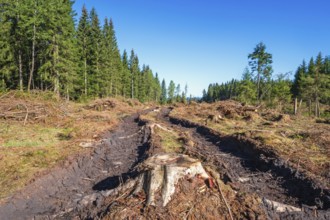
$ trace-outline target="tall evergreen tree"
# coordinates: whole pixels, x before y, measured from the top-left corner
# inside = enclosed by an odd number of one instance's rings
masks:
[[[122,78],[121,76],[122,82],[121,80],[122,88],[122,96],[125,97],[131,97],[131,76],[129,66],[128,56],[126,50],[124,50],[122,57]]]
[[[161,104],[166,104],[167,102],[167,88],[166,84],[165,79],[163,79],[161,85],[161,95],[160,100]]]
[[[90,90],[92,95],[97,97],[100,96],[101,82],[102,77],[101,74],[100,68],[101,64],[101,29],[99,20],[98,15],[94,7],[92,9],[89,16],[90,18],[90,34],[88,39],[90,47],[88,49],[89,59],[87,60],[89,69],[88,72],[89,72]]]
[[[252,76],[252,75],[247,67],[244,71],[243,73],[241,82],[239,83],[238,90],[238,97],[237,95],[238,100],[245,103],[252,104],[256,99],[256,95],[255,90],[256,92],[256,87],[253,81]]]
[[[302,64],[298,67],[296,72],[294,78],[292,86],[291,91],[293,95],[294,96],[298,98],[301,92],[299,90],[300,86],[299,84],[302,78],[306,75],[307,71],[306,63],[304,59],[302,63]]]
[[[131,76],[131,98],[137,98],[139,97],[138,90],[138,86],[140,75],[139,59],[138,58],[135,54],[133,49],[132,48],[129,61],[129,65]]]
[[[83,83],[82,91],[85,96],[89,95],[88,94],[89,80],[88,66],[88,62],[89,46],[90,48],[89,41],[89,37],[91,30],[89,19],[88,12],[85,6],[85,4],[82,9],[82,11],[78,26],[77,35],[78,54],[79,62],[79,72]]]
[[[14,52],[13,48],[11,44],[11,27],[12,23],[11,21],[13,16],[12,11],[13,3],[8,0],[6,1],[2,1],[0,9],[0,27],[1,25],[0,32],[0,91],[3,91],[9,88],[13,89],[12,79],[14,75],[17,68],[15,61]]]
[[[272,68],[272,56],[270,53],[266,52],[266,46],[265,44],[261,42],[261,43],[257,44],[252,53],[248,55],[249,60],[249,65],[250,65],[253,72],[256,72],[257,92],[257,98],[259,102],[260,100],[264,94],[265,90],[265,88],[264,84],[265,84],[270,81],[271,76],[273,71]]]
[[[172,79],[169,84],[168,91],[168,99],[169,103],[173,104],[172,103],[174,102],[175,94],[175,87],[176,89],[175,84]]]
[[[161,88],[160,81],[158,75],[158,73],[156,73],[154,80],[154,84],[153,82],[154,87],[153,91],[154,91],[153,97],[153,101],[158,102],[160,101],[160,98],[162,90]]]

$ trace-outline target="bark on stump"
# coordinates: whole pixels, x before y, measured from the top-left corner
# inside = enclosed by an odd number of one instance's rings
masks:
[[[171,199],[175,191],[176,184],[183,178],[192,178],[196,176],[205,180],[211,179],[210,177],[206,172],[203,167],[200,161],[192,158],[186,155],[180,154],[163,154],[155,155],[149,158],[142,164],[143,168],[143,172],[139,176],[137,180],[137,184],[135,190],[134,188],[133,194],[136,194],[143,190],[147,196],[147,201],[146,205],[155,205],[155,194],[160,191],[162,200],[161,202],[162,206],[166,206]]]

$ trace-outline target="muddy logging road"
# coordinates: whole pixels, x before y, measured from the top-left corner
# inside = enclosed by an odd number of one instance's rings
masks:
[[[147,121],[140,120],[140,116],[154,111],[149,110],[125,118],[120,126],[114,132],[105,134],[90,152],[69,158],[65,163],[53,169],[47,174],[39,178],[11,197],[0,203],[0,219],[102,219],[119,205],[121,197],[109,202],[109,194],[119,186],[138,175],[137,165],[156,152],[152,143],[152,133]],[[246,214],[242,215],[235,215],[235,203],[230,203],[235,218],[257,219],[330,219],[330,192],[319,184],[305,177],[289,166],[281,159],[276,157],[274,153],[257,147],[258,143],[238,136],[224,136],[202,126],[180,119],[169,116],[170,109],[165,108],[158,111],[157,124],[185,135],[185,142],[184,153],[201,160],[203,165],[213,167],[220,175],[221,181],[232,191],[239,195],[252,194],[259,198],[260,203]],[[151,219],[151,212],[158,212],[157,218],[163,217],[169,219],[194,219],[192,215],[194,204],[185,213],[184,218],[168,208],[152,209],[139,204],[141,207],[140,218],[135,217],[134,219]],[[276,203],[284,205],[284,211],[278,212]],[[214,208],[218,212],[223,211],[219,202]],[[208,213],[214,218],[218,214],[214,213]],[[228,215],[222,215],[224,220]],[[194,218],[199,218],[196,213]],[[238,205],[245,206],[239,202]]]

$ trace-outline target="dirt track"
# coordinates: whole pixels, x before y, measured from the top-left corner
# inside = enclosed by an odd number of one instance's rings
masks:
[[[108,205],[104,201],[104,191],[117,187],[122,181],[135,177],[134,166],[146,157],[146,152],[149,148],[150,131],[142,124],[138,122],[138,115],[126,118],[120,127],[113,133],[104,135],[102,143],[95,147],[90,154],[72,158],[63,166],[56,169],[32,183],[23,190],[7,200],[0,205],[0,219],[46,219],[50,218],[69,219],[76,217],[80,219],[96,218],[108,210]],[[264,207],[269,218],[294,219],[330,219],[330,202],[330,190],[323,190],[322,186],[303,177],[296,171],[287,166],[284,162],[277,158],[270,152],[260,151],[253,142],[237,137],[222,137],[203,127],[184,121],[168,117],[169,110],[164,108],[159,115],[160,122],[179,131],[190,133],[191,139],[195,143],[193,148],[186,147],[187,153],[200,158],[206,164],[215,167],[221,175],[223,181],[235,190],[250,193],[255,193],[261,198],[265,198],[298,207],[305,205],[312,206],[318,209],[317,214],[310,208],[306,207],[304,212],[275,214],[271,209]]]
[[[84,210],[85,202],[84,197],[94,194],[95,199],[100,203],[102,199],[102,191],[116,187],[120,181],[124,181],[130,175],[134,175],[130,171],[144,156],[148,141],[149,135],[148,131],[142,125],[137,122],[138,114],[130,117],[125,118],[121,126],[114,133],[105,134],[101,143],[89,154],[77,156],[68,160],[64,166],[59,166],[46,175],[37,180],[18,193],[1,204],[0,209],[0,219],[34,219],[63,218],[70,219],[77,214],[82,214],[76,212],[87,212]]]

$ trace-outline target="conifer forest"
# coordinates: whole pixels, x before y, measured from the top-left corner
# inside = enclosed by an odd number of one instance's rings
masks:
[[[156,219],[185,220],[205,219],[232,220],[237,219],[330,220],[330,54],[329,4],[326,0],[300,1],[265,1],[165,0],[0,0],[0,220],[33,219],[94,219],[98,220],[127,219],[152,220]]]
[[[0,91],[12,90],[29,91],[33,90],[52,91],[57,95],[72,100],[77,100],[86,98],[109,97],[121,96],[127,98],[135,98],[142,102],[150,101],[161,102],[172,102],[186,96],[180,90],[180,84],[176,85],[172,81],[168,89],[165,81],[161,84],[158,74],[145,64],[141,65],[137,53],[133,50],[120,52],[117,43],[114,24],[111,18],[99,18],[97,11],[93,7],[89,12],[84,5],[81,16],[75,24],[75,13],[72,8],[73,1],[49,0],[42,1],[32,0],[2,0],[0,4],[1,9],[0,22],[1,26],[0,45]],[[172,91],[167,94],[167,90]],[[104,19],[101,23],[100,19]]]

